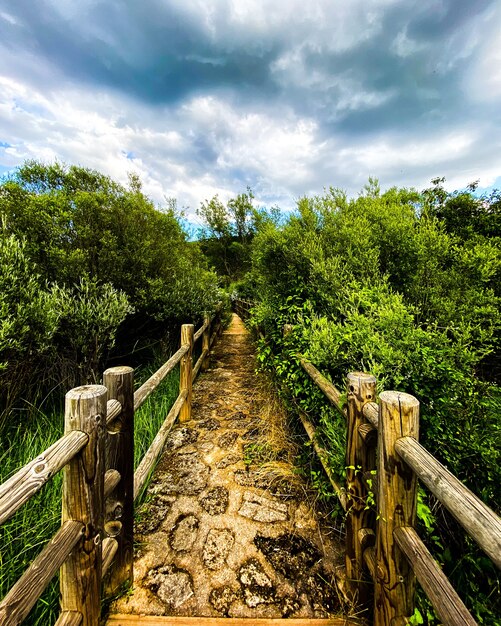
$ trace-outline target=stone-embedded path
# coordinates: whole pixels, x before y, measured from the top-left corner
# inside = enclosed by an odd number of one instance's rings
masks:
[[[200,377],[194,388],[192,420],[176,427],[171,434],[149,487],[147,501],[138,511],[135,533],[139,543],[136,552],[133,590],[113,603],[110,612],[158,615],[264,618],[299,617],[324,617],[342,612],[334,572],[340,561],[340,547],[322,533],[314,513],[296,490],[268,485],[262,475],[244,463],[245,446],[258,438],[264,426],[260,413],[265,413],[256,373],[253,346],[240,318],[234,316],[230,327],[216,344],[209,371]]]

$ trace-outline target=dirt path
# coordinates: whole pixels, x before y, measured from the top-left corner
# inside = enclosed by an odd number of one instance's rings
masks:
[[[267,484],[262,474],[245,464],[245,447],[257,439],[265,426],[261,416],[267,414],[255,369],[253,345],[239,317],[234,316],[230,327],[216,344],[209,371],[201,376],[195,386],[192,420],[173,430],[149,488],[147,502],[138,510],[136,534],[140,542],[136,553],[134,589],[111,606],[111,612],[157,615],[255,617],[323,617],[341,612],[334,571],[340,560],[340,548],[321,533],[315,514],[304,502],[297,490]]]

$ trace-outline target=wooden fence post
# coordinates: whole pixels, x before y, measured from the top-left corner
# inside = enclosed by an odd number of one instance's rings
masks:
[[[204,322],[207,326],[202,336],[202,351],[206,351],[206,355],[202,363],[202,371],[206,371],[208,369],[210,361],[210,343],[211,325],[211,321],[210,316],[205,316]]]
[[[63,468],[62,525],[70,519],[85,524],[83,541],[72,552],[61,568],[60,573],[61,607],[62,611],[77,611],[83,615],[82,626],[98,626],[100,616],[101,600],[102,544],[104,507],[105,434],[107,409],[107,388],[101,385],[90,385],[72,389],[66,395],[65,418],[65,434],[75,430],[85,432],[89,437],[86,447]]]
[[[347,375],[347,436],[346,459],[347,495],[346,540],[346,576],[352,598],[357,604],[367,605],[370,588],[363,575],[364,568],[363,551],[359,538],[359,530],[373,527],[374,513],[366,508],[367,490],[364,481],[364,476],[367,471],[374,469],[374,453],[364,442],[359,433],[359,427],[366,422],[362,412],[364,404],[368,402],[374,402],[376,394],[376,380],[373,375],[361,372],[352,372]]]
[[[102,383],[107,387],[109,399],[117,399],[123,407],[118,418],[111,423],[108,431],[106,469],[116,469],[120,474],[120,481],[106,502],[105,533],[118,541],[118,548],[113,563],[105,580],[105,591],[108,596],[114,594],[124,582],[133,583],[133,526],[134,504],[134,370],[130,367],[116,367],[105,370]]]
[[[414,473],[397,454],[394,448],[396,440],[407,435],[418,439],[419,423],[419,401],[409,394],[386,390],[379,395],[380,409],[378,431],[378,461],[377,472],[378,494],[377,500],[378,514],[376,533],[376,565],[374,623],[380,626],[396,626],[405,624],[414,611],[415,576],[406,558],[396,544],[393,533],[397,527],[414,527],[416,515],[417,497],[417,479]]]
[[[187,396],[180,413],[179,421],[182,422],[189,420],[191,417],[192,393],[192,373],[193,365],[192,360],[194,337],[194,324],[183,324],[181,330],[181,346],[189,345],[189,350],[182,358],[180,362],[180,391],[187,390]]]

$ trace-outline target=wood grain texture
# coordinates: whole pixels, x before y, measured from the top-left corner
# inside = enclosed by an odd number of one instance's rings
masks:
[[[300,363],[303,368],[328,399],[334,407],[344,414],[344,410],[340,402],[341,394],[333,384],[326,378],[310,363],[304,359],[301,359]]]
[[[138,388],[134,394],[134,409],[137,411],[147,398],[159,385],[165,378],[170,373],[186,354],[190,346],[181,346],[179,350],[163,365],[144,383]]]
[[[318,442],[315,436],[315,427],[309,421],[304,413],[300,412],[299,415],[304,428],[313,445],[315,451],[330,482],[335,492],[339,499],[341,505],[346,512],[346,490],[338,484],[328,464],[328,453]]]
[[[414,610],[415,576],[406,559],[395,544],[394,529],[400,526],[414,526],[416,517],[417,495],[417,480],[414,473],[395,452],[395,441],[404,436],[418,437],[419,423],[419,401],[408,394],[385,390],[379,397],[380,405],[378,435],[378,453],[377,476],[378,490],[377,494],[378,518],[376,530],[376,566],[374,622],[380,626],[389,626],[393,623],[404,621],[411,616]]]
[[[202,364],[202,371],[206,371],[209,367],[210,345],[211,321],[210,317],[207,316],[205,320],[205,329],[203,333],[202,342],[202,352],[206,355],[204,360]]]
[[[121,478],[113,492],[109,494],[106,501],[105,520],[105,529],[118,521],[121,525],[121,532],[116,536],[117,548],[113,564],[104,581],[105,595],[112,595],[125,583],[132,584],[133,574],[133,548],[134,536],[133,532],[134,510],[134,370],[130,367],[116,367],[105,370],[103,377],[103,383],[108,389],[109,397],[119,402],[122,408],[120,415],[112,425],[114,431],[108,432],[106,454],[106,470],[116,470]]]
[[[414,438],[410,437],[404,437],[395,442],[395,449],[398,454],[437,498],[449,511],[499,568],[501,568],[501,519],[474,494],[468,489]]]
[[[183,324],[181,328],[181,346],[187,346],[188,350],[182,358],[180,362],[180,381],[179,385],[180,393],[186,392],[186,399],[181,408],[179,416],[180,422],[191,420],[192,397],[193,367],[193,346],[194,328],[193,324]]]
[[[65,421],[65,431],[79,430],[88,433],[89,439],[86,447],[63,469],[62,525],[67,521],[75,520],[85,524],[84,539],[63,564],[60,571],[61,609],[65,611],[77,611],[83,615],[83,626],[96,626],[99,620],[101,600],[101,585],[102,545],[104,514],[105,433],[107,402],[107,389],[99,384],[75,388],[66,394]]]
[[[360,626],[360,621],[356,621],[341,617],[334,617],[329,619],[301,618],[303,619],[291,618],[284,619],[246,618],[217,618],[195,617],[152,616],[138,615],[110,615],[105,623],[110,626],[200,626]]]
[[[210,323],[210,319],[206,317],[203,324],[194,334],[194,342],[195,342],[201,337],[208,327]]]
[[[197,362],[193,368],[192,377],[192,382],[194,382],[195,381],[208,353],[208,352],[204,350],[197,361]]]
[[[85,447],[89,438],[87,434],[79,431],[74,431],[64,436],[26,465],[0,486],[0,525],[9,519],[60,470]]]
[[[103,540],[102,557],[102,576],[105,577],[116,556],[119,549],[119,544],[116,538],[107,537]]]
[[[78,626],[82,623],[83,617],[80,612],[72,611],[65,611],[60,614],[58,619],[55,624],[55,626]]]
[[[115,399],[110,399],[107,403],[107,424],[109,427],[120,414],[122,410],[121,404]]]
[[[363,414],[366,420],[370,423],[377,429],[379,420],[379,405],[374,402],[369,402],[364,405],[363,410]]]
[[[104,497],[106,498],[110,496],[110,495],[117,486],[121,479],[121,475],[118,471],[114,469],[106,470],[104,481]]]
[[[393,533],[397,544],[406,557],[424,591],[432,603],[435,610],[445,626],[477,626],[476,622],[470,614],[443,572],[413,528],[407,527],[397,527]]]
[[[368,402],[373,401],[376,395],[376,379],[373,375],[362,372],[352,372],[347,375],[347,438],[345,463],[346,469],[347,490],[346,513],[346,554],[345,559],[348,588],[353,601],[363,607],[368,607],[368,601],[372,585],[364,584],[364,567],[363,552],[358,533],[362,528],[373,528],[375,521],[374,511],[366,508],[367,489],[363,480],[363,474],[375,468],[374,448],[366,446],[358,430],[366,424],[363,414],[363,406]]]
[[[148,477],[164,447],[166,439],[174,423],[177,418],[186,399],[186,391],[182,391],[171,409],[149,448],[135,472],[134,477],[134,501],[146,483]]]
[[[84,525],[76,521],[67,521],[47,544],[42,551],[31,563],[29,567],[4,598],[0,604],[0,624],[15,626],[22,623],[60,567],[73,549],[83,537]]]

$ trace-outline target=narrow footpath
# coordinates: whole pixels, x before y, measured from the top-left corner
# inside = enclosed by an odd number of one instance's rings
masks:
[[[246,448],[266,433],[265,419],[269,412],[255,366],[254,349],[249,336],[239,317],[234,314],[232,324],[215,345],[209,370],[200,376],[194,387],[192,420],[176,426],[171,433],[149,487],[146,501],[137,512],[135,534],[137,540],[133,589],[112,604],[110,613],[154,615],[257,618],[319,618],[343,614],[342,605],[335,578],[335,570],[342,560],[342,547],[321,531],[317,517],[294,480],[294,488],[287,488],[287,482],[270,483],[259,469],[247,461]]]

